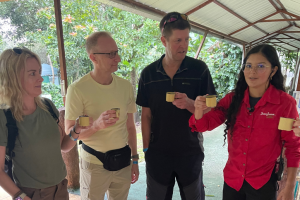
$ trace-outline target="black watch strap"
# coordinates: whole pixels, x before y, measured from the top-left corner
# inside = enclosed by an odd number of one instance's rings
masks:
[[[72,131],[76,134],[80,134],[81,133],[77,133],[75,130],[75,126],[74,124]]]

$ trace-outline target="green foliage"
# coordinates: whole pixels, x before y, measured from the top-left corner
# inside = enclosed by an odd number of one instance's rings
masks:
[[[238,79],[238,75],[240,71],[241,64],[242,58],[242,51],[240,47],[231,43],[225,41],[221,41],[215,38],[207,37],[199,56],[199,59],[203,60],[208,66],[218,95],[219,99],[225,96],[229,92],[234,89],[236,83]],[[197,51],[200,43],[203,36],[198,36],[196,40],[191,40],[191,48],[193,52]]]
[[[93,69],[92,64],[87,55],[85,49],[85,40],[92,32],[103,30],[111,32],[119,47],[122,60],[116,73],[119,76],[131,81],[132,84],[137,86],[138,77],[142,69],[149,64],[160,57],[164,52],[164,48],[160,41],[159,22],[112,7],[105,5],[93,0],[73,0],[71,1],[61,1],[61,5],[63,29],[68,80],[69,84],[81,77]],[[57,44],[56,27],[53,4],[52,0],[40,1],[42,0],[19,0],[18,2],[12,3],[5,7],[5,12],[0,16],[11,20],[13,25],[22,27],[17,27],[17,33],[25,33],[25,46],[36,46],[36,44],[42,44],[38,49],[45,47],[54,67],[59,68],[59,61]],[[239,46],[213,38],[207,37],[199,56],[209,67],[217,92],[221,97],[234,88],[240,68],[242,52]],[[194,57],[203,36],[191,32],[191,34],[188,56]],[[21,17],[21,13],[26,7],[31,9],[24,11],[27,17],[20,18],[8,12],[14,8]],[[24,26],[31,27],[25,30]]]
[[[54,103],[57,109],[62,107],[64,106],[63,101],[63,99],[61,95],[61,88],[59,86],[49,83],[42,83],[42,88],[43,94],[47,94],[51,95],[52,102]]]
[[[16,0],[12,1],[0,2],[1,18],[4,19],[9,19],[10,23],[17,29],[12,29],[8,31],[5,32],[5,34],[8,38],[12,39],[14,36],[17,40],[18,39],[24,38],[24,34],[26,31],[30,31],[40,29],[44,30],[44,29],[48,28],[39,23],[37,19],[35,14],[40,8],[53,5],[53,1],[33,0],[22,0],[14,1]],[[3,32],[1,35],[4,34]]]

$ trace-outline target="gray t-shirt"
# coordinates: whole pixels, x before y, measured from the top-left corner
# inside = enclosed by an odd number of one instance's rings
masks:
[[[60,135],[59,129],[57,123],[51,115],[39,107],[37,108],[33,114],[24,116],[23,121],[17,123],[19,135],[16,141],[16,144],[14,149],[15,155],[13,159],[13,176],[17,184],[23,187],[26,187],[40,189],[49,187],[60,183],[66,176],[66,168],[61,154]],[[7,146],[7,135],[8,133],[6,125],[7,121],[3,110],[0,108],[0,146]],[[55,113],[59,116],[59,113],[55,106],[50,102]]]

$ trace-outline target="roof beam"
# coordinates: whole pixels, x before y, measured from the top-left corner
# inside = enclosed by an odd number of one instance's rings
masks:
[[[233,32],[229,34],[230,36],[247,28],[251,26],[256,24],[257,23],[261,22],[261,20],[264,20],[277,14],[281,12],[277,11],[276,12],[265,17],[255,22],[251,23],[244,27]]]
[[[288,26],[274,32],[268,34],[264,36],[253,41],[247,44],[249,45],[253,45],[259,41],[265,38],[270,36],[271,35],[278,33],[278,35],[281,31],[285,31],[284,30],[289,28],[293,26],[291,25]]]
[[[222,39],[226,39],[239,44],[243,44],[246,43],[245,41],[235,38],[223,33],[207,27],[199,24],[195,22],[191,21],[190,22],[191,26],[194,28],[199,29],[202,31],[209,31],[209,33],[214,35]],[[149,6],[133,0],[118,0],[118,2],[122,2],[130,5],[136,7],[136,9],[141,8],[149,12],[155,13],[162,17],[166,15],[167,13]]]
[[[275,44],[272,45],[279,47],[280,48],[282,48],[288,51],[292,51],[286,48]]]
[[[206,31],[210,31],[208,32],[211,33],[215,34],[222,37],[220,38],[223,39],[227,39],[240,44],[246,43],[245,41],[235,38],[221,32],[217,31],[213,29],[207,28],[209,27],[204,26],[192,21],[190,21],[190,24],[195,27],[202,29]]]
[[[259,21],[262,22],[275,22],[288,21],[300,21],[300,17],[299,19],[279,19],[267,20]]]
[[[205,2],[191,10],[186,13],[186,15],[189,15],[193,13],[206,6],[214,1],[215,0],[209,0]]]
[[[280,0],[276,0],[277,3],[279,4],[283,11],[287,11],[283,4],[282,4]],[[280,13],[281,15],[284,19],[288,19],[287,16],[285,16],[282,12]],[[289,24],[291,25],[295,25],[295,22],[291,22],[290,20]]]
[[[291,39],[297,40],[300,41],[300,38],[298,39],[289,35],[285,34],[282,34],[290,38]],[[286,39],[288,38],[284,38],[282,39]],[[280,37],[279,39],[281,39]]]
[[[298,18],[299,20],[300,16],[293,14],[285,10],[281,9],[279,9],[280,12],[288,15],[292,17]]]
[[[238,18],[243,21],[247,23],[248,25],[252,23],[250,22],[244,18],[239,15],[235,12],[221,3],[216,0],[213,1],[213,2],[222,8]],[[253,27],[262,32],[265,34],[269,34],[267,32],[260,28],[254,25],[252,25]]]
[[[288,45],[297,49],[300,48],[295,46],[294,46],[279,39],[276,39],[279,41]]]
[[[300,31],[281,31],[278,33],[300,33]]]

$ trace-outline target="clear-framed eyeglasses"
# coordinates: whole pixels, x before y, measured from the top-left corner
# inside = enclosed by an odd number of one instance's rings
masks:
[[[249,64],[243,64],[242,69],[244,73],[250,73],[251,70],[256,72],[257,73],[264,73],[268,67],[271,67],[264,64],[259,64],[255,65]]]

